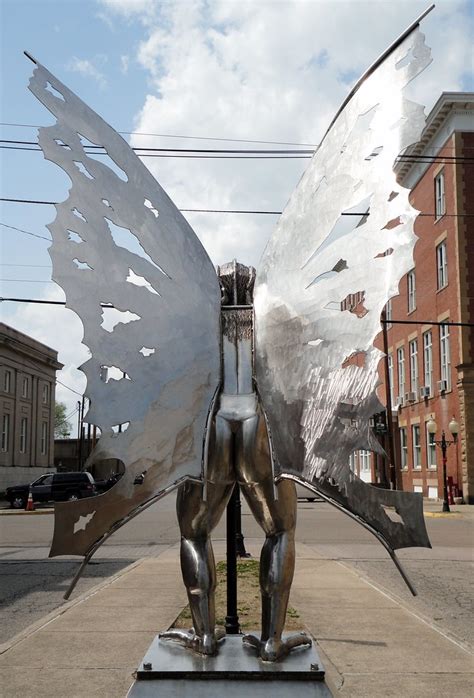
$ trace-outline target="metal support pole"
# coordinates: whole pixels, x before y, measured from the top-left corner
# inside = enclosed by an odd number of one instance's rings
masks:
[[[392,489],[397,489],[397,471],[396,467],[394,443],[392,410],[391,401],[391,390],[389,373],[388,354],[388,339],[387,328],[386,311],[383,310],[381,316],[382,321],[383,337],[384,365],[385,390],[386,396],[386,408],[387,430],[389,469],[389,481]],[[402,489],[402,479],[400,474],[400,489]],[[386,472],[384,478],[386,481]]]
[[[242,533],[242,525],[241,506],[240,489],[238,483],[236,483],[235,490],[237,494],[236,499],[236,513],[235,511],[236,519],[236,555],[241,558],[248,558],[252,555],[246,551],[244,541],[244,537]]]
[[[235,486],[227,506],[226,515],[226,539],[227,547],[226,551],[227,565],[227,613],[225,621],[226,634],[239,634],[240,630],[239,621],[237,610],[237,556],[236,533],[236,513],[237,509],[236,502],[239,496],[238,486]]]
[[[442,433],[441,444],[442,455],[443,475],[443,499],[442,512],[450,512],[449,501],[448,497],[447,474],[447,448],[448,444],[445,438],[445,434],[444,429]]]

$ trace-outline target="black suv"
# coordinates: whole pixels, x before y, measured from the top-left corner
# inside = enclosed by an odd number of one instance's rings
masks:
[[[31,489],[34,502],[42,502],[75,500],[95,495],[97,493],[93,476],[87,472],[65,472],[63,473],[50,473],[43,475],[29,485],[21,485],[10,487],[6,489],[6,499],[10,502],[10,506],[14,508],[25,508],[30,490]]]

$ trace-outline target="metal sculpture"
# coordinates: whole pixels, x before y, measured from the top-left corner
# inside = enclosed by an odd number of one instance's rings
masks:
[[[214,626],[214,561],[209,537],[237,480],[267,537],[261,557],[262,638],[245,637],[264,659],[275,660],[309,639],[300,635],[284,642],[281,637],[294,564],[295,491],[291,479],[306,485],[370,530],[387,549],[414,594],[414,590],[395,555],[395,548],[430,545],[423,520],[421,495],[377,489],[360,481],[349,469],[349,455],[357,449],[381,450],[370,429],[369,418],[381,408],[376,395],[379,354],[372,342],[380,330],[380,312],[412,264],[414,210],[408,202],[408,191],[398,185],[392,168],[397,155],[418,139],[424,123],[423,108],[404,98],[404,87],[429,64],[430,55],[418,26],[425,12],[362,77],[338,112],[284,212],[265,252],[255,282],[255,303],[252,309],[253,271],[239,265],[227,265],[220,270],[221,287],[211,263],[188,223],[121,137],[42,66],[37,64],[29,88],[57,118],[56,125],[39,130],[39,142],[46,158],[64,168],[73,183],[67,200],[57,206],[57,217],[51,225],[53,278],[66,292],[67,304],[84,322],[84,341],[93,355],[81,368],[88,377],[87,394],[91,401],[87,421],[100,427],[103,436],[85,466],[113,457],[125,463],[125,475],[109,492],[94,498],[56,505],[54,536],[50,555],[73,554],[85,556],[83,566],[109,535],[160,497],[179,486],[177,505],[182,537],[181,561],[195,627],[188,633],[174,631],[164,635],[206,654],[215,653],[219,637]],[[110,165],[97,161],[84,148],[92,144],[105,149]],[[361,299],[356,313],[344,312],[350,293]],[[106,323],[114,313],[114,328]]]

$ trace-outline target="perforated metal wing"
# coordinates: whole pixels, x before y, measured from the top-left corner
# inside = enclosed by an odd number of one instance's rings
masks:
[[[413,545],[430,546],[423,520],[421,495],[380,490],[364,483],[349,469],[349,457],[356,449],[382,450],[369,425],[369,419],[382,408],[376,395],[380,352],[372,345],[381,328],[380,315],[388,299],[397,293],[399,279],[413,267],[414,223],[417,213],[408,202],[409,191],[398,185],[393,168],[397,156],[419,138],[425,120],[422,107],[406,99],[403,88],[430,63],[430,54],[417,23],[411,26],[361,79],[339,111],[285,209],[259,265],[255,288],[255,343],[257,384],[271,433],[276,476],[288,476],[312,487],[341,508],[357,516],[392,549]],[[391,507],[398,513],[388,514]]]
[[[87,553],[91,546],[138,508],[186,477],[202,478],[203,442],[210,407],[220,379],[220,290],[215,270],[200,242],[183,216],[121,136],[40,64],[36,67],[29,88],[57,119],[56,124],[39,130],[39,142],[46,159],[59,165],[73,182],[66,201],[56,206],[57,216],[49,227],[53,240],[50,253],[53,264],[53,278],[66,292],[67,305],[81,318],[84,328],[83,342],[93,355],[81,368],[87,376],[87,395],[92,403],[85,419],[101,428],[102,436],[88,463],[104,459],[120,459],[126,466],[125,474],[113,489],[97,497],[56,505],[55,532],[50,555]],[[86,155],[85,146],[102,146],[109,157]]]

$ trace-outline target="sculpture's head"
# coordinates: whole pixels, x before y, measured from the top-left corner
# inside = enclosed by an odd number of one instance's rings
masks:
[[[256,273],[255,267],[242,265],[235,260],[217,267],[217,272],[220,283],[222,295],[221,301],[222,305],[252,305],[253,301],[253,290]]]

